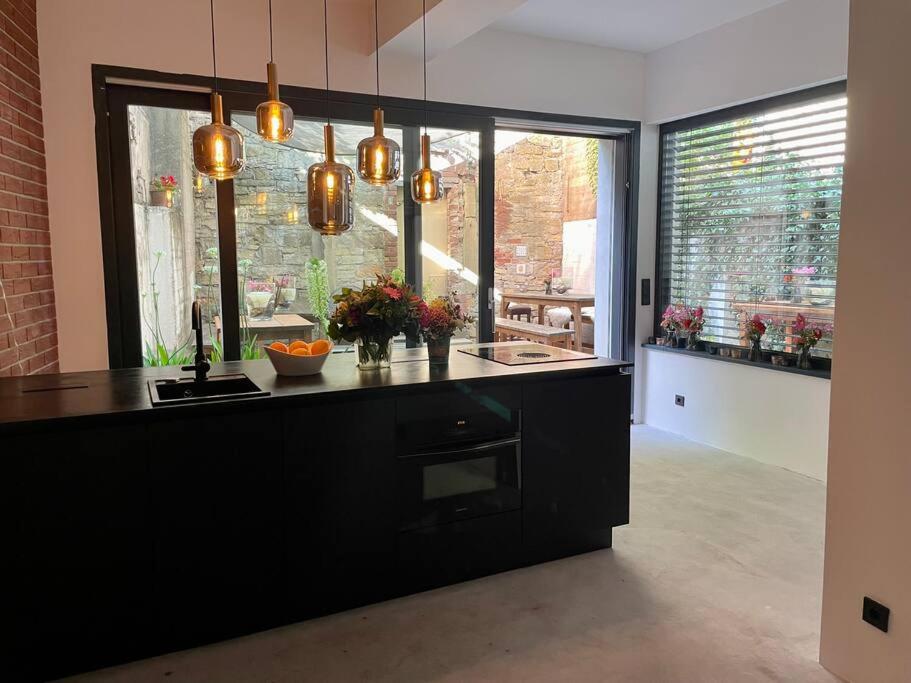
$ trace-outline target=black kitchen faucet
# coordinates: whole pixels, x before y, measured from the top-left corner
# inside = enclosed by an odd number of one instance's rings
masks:
[[[196,336],[196,351],[193,365],[183,366],[181,371],[195,371],[195,381],[200,382],[207,380],[207,374],[211,367],[204,353],[202,325],[202,318],[201,307],[198,301],[194,300],[191,309],[191,324]]]

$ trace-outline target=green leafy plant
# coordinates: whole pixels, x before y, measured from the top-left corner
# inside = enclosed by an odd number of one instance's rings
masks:
[[[247,289],[247,284],[250,278],[249,273],[249,269],[252,264],[252,260],[248,259],[242,259],[238,261],[238,269],[241,281],[239,291],[241,294],[240,312],[241,340],[241,360],[257,360],[264,357],[264,353],[256,344],[257,338],[256,334],[251,333],[249,326],[246,298],[243,294]]]
[[[318,320],[323,334],[328,334],[330,301],[327,264],[324,259],[312,258],[306,263],[306,274],[308,285],[308,297],[311,310]]]
[[[151,342],[145,341],[144,350],[143,365],[149,367],[155,367],[177,365],[184,365],[192,362],[193,354],[189,348],[191,335],[184,342],[173,349],[168,349],[161,330],[159,304],[160,293],[158,289],[156,280],[161,261],[164,255],[164,251],[156,251],[154,264],[151,269],[150,286],[150,292],[142,294],[142,319],[151,337]]]

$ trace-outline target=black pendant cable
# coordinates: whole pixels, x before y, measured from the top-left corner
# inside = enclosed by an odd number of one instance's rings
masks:
[[[325,69],[326,91],[327,119],[327,125],[331,125],[330,109],[329,74],[329,59],[328,36],[328,0],[324,0],[324,34],[325,38],[324,42],[325,56]]]

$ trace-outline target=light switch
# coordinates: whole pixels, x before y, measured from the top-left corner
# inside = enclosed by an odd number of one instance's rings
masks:
[[[528,253],[528,249],[527,245],[517,245],[515,248],[515,255],[518,257],[527,257]]]

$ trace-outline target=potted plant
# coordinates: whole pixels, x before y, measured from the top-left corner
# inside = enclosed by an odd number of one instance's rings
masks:
[[[268,281],[251,279],[246,283],[245,300],[249,319],[255,321],[266,321],[272,319],[274,311],[276,299],[276,291],[274,283]]]
[[[334,341],[343,340],[355,344],[358,367],[364,371],[390,367],[393,338],[403,332],[411,339],[418,339],[420,329],[421,299],[414,293],[412,288],[398,277],[377,274],[376,282],[369,285],[365,283],[360,291],[344,287],[339,295],[332,296],[337,305],[329,320],[328,335]]]
[[[150,190],[150,205],[168,208],[172,208],[174,197],[178,191],[177,182],[173,176],[160,176],[152,180]]]
[[[797,344],[798,352],[797,367],[804,369],[811,369],[812,365],[810,355],[811,350],[820,340],[825,334],[831,332],[831,326],[825,325],[811,325],[804,316],[798,313],[793,324],[793,330],[797,337]]]
[[[754,314],[746,323],[746,332],[750,343],[749,360],[759,362],[762,358],[761,339],[766,331],[766,326],[758,314]]]
[[[430,365],[448,365],[451,338],[458,331],[462,330],[473,321],[472,317],[462,312],[461,307],[455,300],[455,292],[445,297],[437,297],[428,305],[422,301],[418,304],[420,312],[420,333],[427,346]]]
[[[692,350],[697,350],[700,343],[700,335],[704,325],[704,310],[701,305],[694,309],[687,309],[685,317],[682,321],[683,328],[686,335],[686,348]]]
[[[664,346],[675,346],[675,337],[678,327],[675,307],[669,304],[664,311],[662,315],[662,319],[660,325],[664,332]]]

